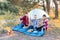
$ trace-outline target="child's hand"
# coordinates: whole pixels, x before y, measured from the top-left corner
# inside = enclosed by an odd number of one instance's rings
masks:
[[[21,19],[19,23],[22,23],[23,19],[22,21]]]
[[[22,16],[19,17],[22,18]]]
[[[30,21],[29,24],[30,25],[33,23]]]
[[[38,24],[41,25],[43,23],[41,22]]]

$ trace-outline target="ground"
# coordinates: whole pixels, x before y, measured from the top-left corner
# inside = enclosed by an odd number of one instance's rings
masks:
[[[52,30],[50,28],[50,31],[47,31],[44,36],[40,37],[36,37],[25,35],[21,33],[17,32],[15,32],[15,35],[11,36],[3,37],[5,38],[0,38],[0,40],[60,40],[60,34],[57,32],[53,30],[57,30],[56,29]],[[58,30],[59,30],[59,29],[58,28]]]
[[[50,26],[46,32],[44,33],[46,34],[41,37],[36,37],[25,35],[24,34],[19,32],[15,32],[11,35],[10,36],[8,35],[4,37],[0,37],[0,40],[60,40],[60,27],[58,25],[60,24],[59,20],[55,19],[56,20],[50,20],[50,24],[52,24],[48,26]],[[57,28],[57,26],[58,26],[58,27]]]

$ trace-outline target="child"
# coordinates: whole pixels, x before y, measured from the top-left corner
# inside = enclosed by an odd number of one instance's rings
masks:
[[[39,27],[36,29],[39,31],[41,31],[42,28],[45,28],[43,29],[47,31],[48,23],[48,18],[47,20],[46,15],[43,15],[42,22],[43,23],[39,23],[43,25]]]
[[[37,29],[38,25],[37,15],[34,15],[34,19],[32,20],[31,21],[31,26],[29,28],[34,30],[34,32],[37,32],[36,27]]]
[[[27,12],[25,14],[20,20],[22,20],[22,23],[26,28],[29,24],[29,20]]]
[[[48,18],[47,20],[46,15],[43,15],[43,19],[41,20],[43,20],[42,25],[43,23],[43,27],[47,32],[48,22]]]

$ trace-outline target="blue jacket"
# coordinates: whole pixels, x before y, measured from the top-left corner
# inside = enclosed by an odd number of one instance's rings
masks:
[[[36,19],[31,20],[32,24],[31,23],[32,26],[37,27],[38,25],[38,20]]]

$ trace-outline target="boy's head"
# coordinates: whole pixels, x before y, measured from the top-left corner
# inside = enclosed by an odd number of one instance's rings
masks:
[[[25,15],[26,16],[29,14],[26,12]]]
[[[37,15],[34,15],[35,20],[37,17]]]

